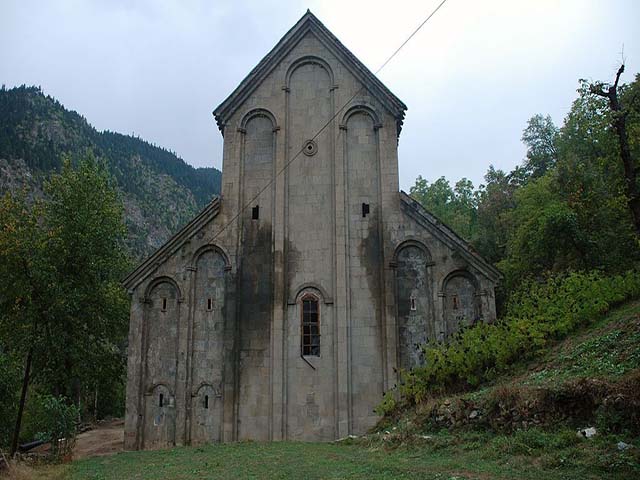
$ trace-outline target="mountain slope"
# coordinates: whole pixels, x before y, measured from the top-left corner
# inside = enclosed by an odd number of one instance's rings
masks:
[[[2,88],[0,94],[0,192],[17,189],[25,185],[35,190],[37,196],[44,179],[53,171],[60,170],[63,154],[77,159],[89,150],[104,160],[122,192],[127,216],[126,220],[129,231],[128,244],[133,256],[140,259],[150,254],[208,203],[214,195],[220,192],[221,172],[213,168],[194,168],[173,153],[138,138],[109,131],[99,132],[75,111],[68,110],[55,99],[42,93],[40,88],[23,86],[10,89]]]

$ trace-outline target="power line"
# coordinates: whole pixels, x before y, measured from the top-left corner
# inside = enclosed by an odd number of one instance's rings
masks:
[[[284,171],[297,159],[304,149],[304,145],[276,174],[272,179],[268,181],[266,185],[244,205],[238,211],[209,241],[210,244],[217,239],[229,226],[239,218],[241,214],[257,200],[263,192],[267,190]],[[438,5],[418,26],[407,38],[385,61],[374,73],[376,76],[423,27],[438,11],[448,0],[442,0]],[[350,99],[341,106],[336,112],[310,140],[315,140],[335,119],[351,102],[355,98],[366,88],[364,84]]]
[[[418,32],[437,12],[446,2],[448,0],[443,0],[430,14],[411,34],[393,53],[375,72],[377,75],[387,64]]]

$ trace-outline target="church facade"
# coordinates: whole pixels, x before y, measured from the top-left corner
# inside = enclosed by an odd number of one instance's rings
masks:
[[[398,371],[421,363],[420,345],[431,339],[443,339],[465,325],[495,320],[494,288],[501,275],[457,235],[399,189],[397,146],[406,107],[308,11],[213,113],[224,139],[222,195],[214,199],[204,210],[124,280],[131,297],[125,432],[125,449],[138,449],[239,440],[329,440],[364,432],[379,420],[373,410],[398,380]]]

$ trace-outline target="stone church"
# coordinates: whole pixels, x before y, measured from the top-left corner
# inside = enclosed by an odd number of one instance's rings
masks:
[[[399,189],[397,148],[406,106],[361,63],[312,13],[307,12],[213,112],[224,139],[222,194],[124,280],[131,297],[125,432],[125,448],[139,449],[240,440],[329,440],[364,432],[379,420],[373,410],[398,380],[398,371],[421,363],[420,345],[431,339],[444,339],[462,326],[495,320],[494,288],[501,274],[471,249],[470,245]]]

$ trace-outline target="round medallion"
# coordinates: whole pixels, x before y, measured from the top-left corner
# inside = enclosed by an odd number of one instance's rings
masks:
[[[317,145],[314,141],[310,139],[305,142],[302,150],[304,154],[308,156],[312,156],[316,154],[317,152]]]

